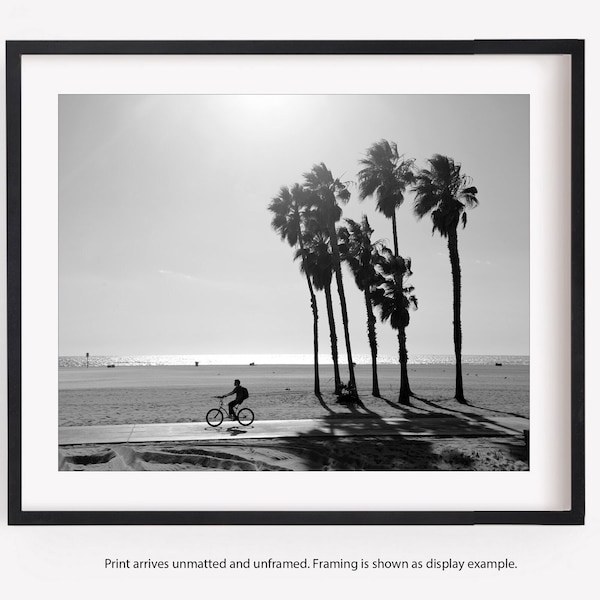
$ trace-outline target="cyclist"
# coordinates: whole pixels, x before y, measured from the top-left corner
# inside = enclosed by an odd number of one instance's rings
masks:
[[[249,395],[247,388],[241,386],[239,378],[234,381],[234,389],[229,393],[225,395],[219,396],[220,400],[234,394],[236,395],[236,399],[228,403],[229,418],[234,421],[235,419],[234,407],[243,403],[243,402]]]

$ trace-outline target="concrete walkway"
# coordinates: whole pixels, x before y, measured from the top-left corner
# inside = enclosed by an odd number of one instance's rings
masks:
[[[529,430],[529,419],[517,417],[483,417],[477,418],[446,414],[438,414],[401,418],[359,417],[344,417],[298,420],[255,421],[250,427],[245,427],[236,422],[224,421],[221,426],[214,428],[204,423],[180,423],[132,424],[95,426],[59,427],[59,445],[99,444],[174,441],[189,441],[208,442],[218,440],[273,438],[352,436],[373,436],[377,435],[411,437],[483,437],[522,436],[524,431]]]

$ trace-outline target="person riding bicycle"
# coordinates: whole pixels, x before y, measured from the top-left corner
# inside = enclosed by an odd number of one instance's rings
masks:
[[[236,396],[235,400],[228,403],[229,418],[233,420],[235,419],[234,407],[243,403],[243,402],[249,395],[247,388],[241,386],[239,378],[234,381],[234,388],[230,393],[218,397],[222,399],[235,394]]]

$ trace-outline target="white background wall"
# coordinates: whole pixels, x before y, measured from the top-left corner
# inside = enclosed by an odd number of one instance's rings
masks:
[[[439,594],[451,598],[525,598],[534,594],[550,599],[579,594],[583,598],[592,597],[586,588],[595,573],[599,540],[597,446],[587,444],[587,524],[583,527],[500,526],[450,527],[6,527],[6,410],[0,410],[0,587],[24,598],[121,598],[135,594],[150,598],[201,597],[293,598],[322,597],[339,591],[347,598],[407,597],[432,599]],[[600,157],[593,136],[599,132],[595,107],[600,104],[598,79],[599,35],[592,3],[576,0],[567,3],[552,1],[486,3],[466,0],[411,2],[373,0],[369,2],[308,0],[302,2],[260,1],[139,1],[107,0],[95,3],[66,0],[3,0],[0,9],[0,31],[4,39],[407,39],[586,38],[587,112],[587,164],[596,165]],[[324,558],[408,559],[451,558],[462,560],[511,558],[519,568],[510,572],[369,572],[253,573],[110,571],[104,570],[104,558],[161,560],[219,558],[226,556],[232,559],[317,556]],[[598,221],[598,209],[588,175],[587,229],[588,233],[588,307],[599,303],[593,257],[598,253],[598,236],[593,237],[589,227]],[[598,383],[588,378],[586,418],[592,441],[599,414],[597,403]],[[588,372],[599,359],[593,335],[598,329],[598,315],[590,311],[588,318]],[[5,314],[4,262],[0,260],[0,313]],[[0,347],[1,375],[5,375],[5,344]],[[5,320],[0,321],[0,337],[5,338]],[[0,145],[1,161],[5,164],[4,144]],[[2,227],[0,247],[5,247]],[[3,406],[5,389],[0,390]]]

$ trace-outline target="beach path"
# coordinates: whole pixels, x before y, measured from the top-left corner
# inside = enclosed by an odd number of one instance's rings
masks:
[[[381,436],[420,437],[507,437],[522,436],[529,428],[529,420],[518,416],[459,418],[451,415],[439,414],[386,418],[367,416],[329,417],[317,419],[275,420],[255,421],[250,427],[244,427],[235,422],[225,422],[215,429],[204,422],[133,424],[59,427],[59,446],[103,443],[124,443],[174,441],[192,441],[207,442],[220,440],[317,437]]]

